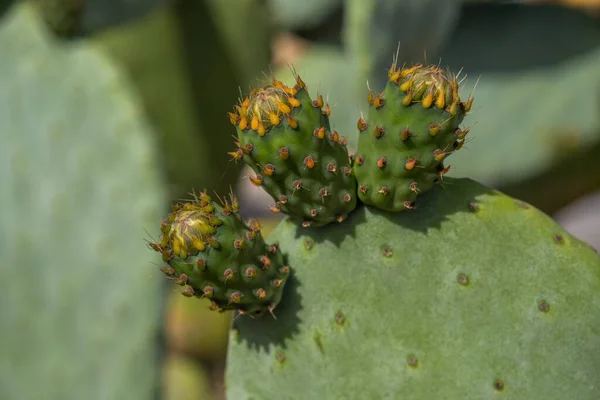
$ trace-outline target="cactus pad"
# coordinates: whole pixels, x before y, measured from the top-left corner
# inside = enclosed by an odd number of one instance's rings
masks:
[[[456,399],[475,400],[496,398],[539,400],[560,399],[597,400],[600,364],[600,258],[594,250],[573,237],[539,210],[466,179],[446,178],[444,187],[437,186],[419,198],[420,206],[415,211],[392,213],[360,205],[342,225],[334,224],[317,229],[303,229],[289,221],[281,223],[268,239],[278,240],[292,264],[298,266],[287,288],[298,296],[283,297],[276,321],[236,319],[230,341],[227,382],[228,398],[239,400],[260,399]],[[296,333],[290,332],[289,321],[299,321]],[[295,307],[287,303],[300,300]]]
[[[354,158],[353,168],[358,182],[358,196],[365,204],[372,205],[384,210],[395,211],[414,208],[417,195],[431,189],[435,183],[440,183],[448,169],[443,163],[445,158],[462,147],[469,129],[463,130],[458,127],[472,105],[472,97],[462,103],[458,93],[458,83],[457,78],[435,66],[424,67],[420,65],[409,68],[396,68],[394,63],[388,72],[389,80],[383,92],[375,96],[370,91],[368,96],[369,110],[367,119],[360,118],[357,125],[359,132],[358,148]]]
[[[225,310],[236,309],[244,313],[260,313],[266,310],[272,311],[280,300],[282,291],[290,271],[289,266],[284,265],[284,258],[277,245],[267,246],[262,238],[259,221],[252,221],[248,227],[240,217],[237,199],[232,195],[219,206],[204,191],[192,201],[175,205],[172,212],[161,226],[162,237],[160,243],[150,243],[150,247],[161,254],[168,266],[162,268],[163,273],[180,285],[187,285],[182,295],[207,298],[211,300],[211,310]]]
[[[321,226],[334,221],[342,222],[349,212],[356,208],[356,181],[353,175],[346,146],[346,138],[331,130],[329,122],[330,106],[324,104],[322,94],[312,101],[303,82],[298,75],[295,87],[289,87],[278,81],[263,88],[251,92],[230,116],[231,122],[236,126],[238,134],[238,151],[231,153],[234,159],[244,159],[257,174],[250,178],[255,185],[263,187],[277,201],[270,209],[275,212],[283,212],[294,218],[302,220],[304,226]]]
[[[0,207],[3,211],[0,220],[0,290],[2,297],[0,328],[2,332],[0,370],[0,399],[151,399],[156,394],[159,375],[159,340],[164,291],[160,274],[149,272],[149,266],[161,259],[147,250],[142,238],[156,234],[165,197],[154,140],[155,133],[146,119],[138,97],[123,73],[105,55],[83,42],[62,46],[52,36],[30,2],[16,2],[3,18],[0,28],[0,181]]]

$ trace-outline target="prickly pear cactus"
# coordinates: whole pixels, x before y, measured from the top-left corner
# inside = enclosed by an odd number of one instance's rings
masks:
[[[359,140],[353,166],[359,188],[358,194],[362,202],[389,211],[396,211],[415,208],[417,195],[431,189],[435,183],[441,183],[443,175],[450,169],[442,164],[445,158],[462,147],[468,131],[458,127],[471,107],[473,97],[462,103],[458,93],[458,83],[457,78],[435,66],[424,67],[420,65],[408,68],[396,68],[395,62],[388,71],[389,81],[383,92],[375,95],[370,91],[368,96],[369,112],[366,120],[362,117],[358,120]]]
[[[88,48],[85,44],[62,46],[52,40],[40,18],[25,1],[8,11],[0,26],[0,139],[0,207],[3,211],[0,220],[0,290],[2,294],[0,359],[0,399],[151,399],[155,394],[159,383],[158,336],[160,331],[162,292],[160,274],[148,272],[148,265],[161,260],[149,253],[143,239],[157,233],[164,199],[161,178],[157,170],[153,133],[140,110],[139,101],[120,71],[101,54]]]
[[[541,400],[570,398],[593,400],[598,398],[600,359],[600,295],[600,257],[591,248],[574,238],[537,209],[466,179],[446,179],[444,186],[437,186],[420,198],[420,207],[414,211],[391,213],[361,204],[342,225],[334,224],[317,229],[305,229],[290,221],[282,222],[268,239],[279,242],[295,269],[276,314],[277,320],[236,319],[230,341],[227,378],[228,399],[314,399],[489,399],[496,398]]]
[[[290,273],[290,268],[284,264],[283,256],[277,245],[267,246],[262,238],[259,221],[253,221],[247,226],[240,217],[238,201],[233,194],[220,205],[212,200],[205,191],[193,200],[175,205],[172,212],[161,226],[161,242],[149,244],[151,248],[162,254],[163,261],[169,263],[161,271],[181,286],[188,285],[182,294],[189,297],[193,296],[211,299],[211,310],[226,310],[235,309],[242,313],[261,313],[267,310],[272,312],[280,301],[282,290]]]
[[[356,206],[356,181],[353,175],[346,146],[348,141],[336,131],[331,129],[329,122],[330,106],[324,104],[322,94],[312,100],[303,81],[296,75],[296,86],[289,87],[276,80],[270,85],[252,92],[236,108],[236,113],[230,113],[231,122],[236,126],[239,141],[237,151],[230,153],[235,160],[244,159],[257,174],[249,178],[255,185],[264,187],[276,202],[271,208],[273,212],[283,212],[301,220],[304,226],[321,226],[334,221],[342,222]]]

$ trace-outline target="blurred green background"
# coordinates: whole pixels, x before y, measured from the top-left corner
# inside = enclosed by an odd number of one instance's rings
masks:
[[[332,107],[331,125],[348,138],[351,152],[357,143],[356,120],[366,108],[367,87],[382,91],[392,56],[398,52],[400,63],[440,63],[469,78],[461,85],[464,99],[474,89],[475,106],[463,125],[472,129],[466,149],[449,158],[452,176],[467,176],[529,202],[554,217],[574,234],[600,250],[600,0],[527,1],[389,0],[0,0],[0,290],[2,294],[0,322],[0,399],[137,399],[202,400],[223,399],[225,358],[231,314],[209,312],[206,302],[183,298],[158,271],[159,262],[144,244],[157,235],[160,222],[172,203],[204,188],[223,194],[233,187],[241,199],[243,216],[260,218],[267,234],[279,220],[268,212],[269,197],[245,181],[245,170],[225,154],[232,150],[235,132],[226,115],[242,95],[275,77],[290,83],[294,66],[313,94],[322,93]]]

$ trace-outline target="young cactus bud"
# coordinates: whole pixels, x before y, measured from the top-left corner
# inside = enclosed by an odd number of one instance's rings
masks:
[[[207,298],[212,301],[211,309],[222,310],[236,309],[242,313],[260,313],[273,310],[278,304],[282,295],[282,290],[288,278],[290,268],[284,264],[284,258],[278,246],[266,246],[257,224],[246,225],[240,217],[238,203],[232,193],[221,205],[216,203],[204,192],[191,201],[178,204],[161,226],[162,237],[159,243],[151,243],[150,247],[154,250],[160,252],[168,265],[160,269],[175,283],[187,287],[182,293],[189,297]],[[268,257],[268,265],[264,260]]]
[[[230,154],[236,159],[242,158],[257,174],[251,177],[253,183],[262,187],[277,202],[270,208],[274,212],[280,212],[302,222],[304,226],[320,226],[340,220],[356,207],[356,179],[350,174],[340,173],[351,168],[345,138],[330,129],[329,118],[331,111],[321,95],[312,100],[303,81],[297,76],[297,84],[292,88],[278,81],[259,89],[254,90],[238,105],[230,119],[237,129],[239,147],[253,149],[246,152],[235,151]],[[323,189],[330,195],[322,197]]]
[[[472,97],[463,103],[458,95],[459,85],[456,77],[435,66],[416,65],[409,68],[395,68],[395,62],[389,72],[389,80],[383,92],[373,98],[380,99],[378,108],[375,101],[369,103],[368,117],[359,121],[359,138],[356,158],[353,168],[359,186],[363,189],[358,192],[359,199],[367,204],[389,211],[397,211],[415,208],[417,196],[431,189],[435,183],[441,182],[441,171],[448,171],[443,163],[448,156],[462,147],[468,129],[461,130],[459,126],[472,103]]]

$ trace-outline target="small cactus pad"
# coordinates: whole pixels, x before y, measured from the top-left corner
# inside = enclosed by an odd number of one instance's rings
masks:
[[[253,221],[247,226],[239,216],[239,206],[237,200],[233,195],[221,205],[214,202],[204,191],[192,201],[176,204],[171,213],[161,226],[162,237],[160,243],[151,243],[150,247],[163,255],[163,259],[168,265],[162,268],[163,273],[174,280],[177,284],[188,287],[181,293],[189,297],[207,298],[211,300],[211,309],[218,310],[236,309],[242,313],[261,313],[266,310],[271,311],[277,306],[290,271],[289,266],[284,265],[284,257],[277,245],[267,246],[262,237],[258,221]]]
[[[324,104],[322,94],[312,101],[300,76],[296,76],[296,85],[290,88],[275,79],[271,85],[252,91],[236,108],[236,113],[230,113],[230,120],[236,126],[239,141],[237,151],[230,153],[234,159],[244,159],[257,175],[249,177],[255,185],[263,187],[276,201],[270,209],[274,212],[282,212],[302,221],[304,226],[321,226],[334,221],[342,222],[349,212],[356,208],[356,181],[353,175],[346,145],[348,139],[331,130],[329,122],[330,106]]]
[[[600,256],[537,209],[467,179],[446,178],[446,186],[438,185],[419,198],[419,208],[410,212],[388,212],[360,204],[343,224],[333,224],[310,231],[283,220],[268,238],[279,242],[295,269],[278,309],[277,320],[254,321],[248,318],[236,320],[230,337],[227,364],[227,398],[239,400],[261,399],[536,400],[596,400],[600,398]]]
[[[463,146],[468,129],[462,130],[459,126],[472,105],[472,97],[462,103],[458,93],[458,83],[457,78],[435,66],[426,67],[419,65],[408,68],[396,68],[395,62],[389,70],[389,80],[383,92],[374,96],[372,92],[368,93],[369,112],[366,120],[361,117],[357,124],[359,132],[358,150],[353,159],[353,167],[358,183],[358,196],[364,203],[389,211],[397,211],[415,208],[415,201],[418,195],[431,189],[435,183],[440,183],[444,174],[450,169],[442,164],[446,157]]]

